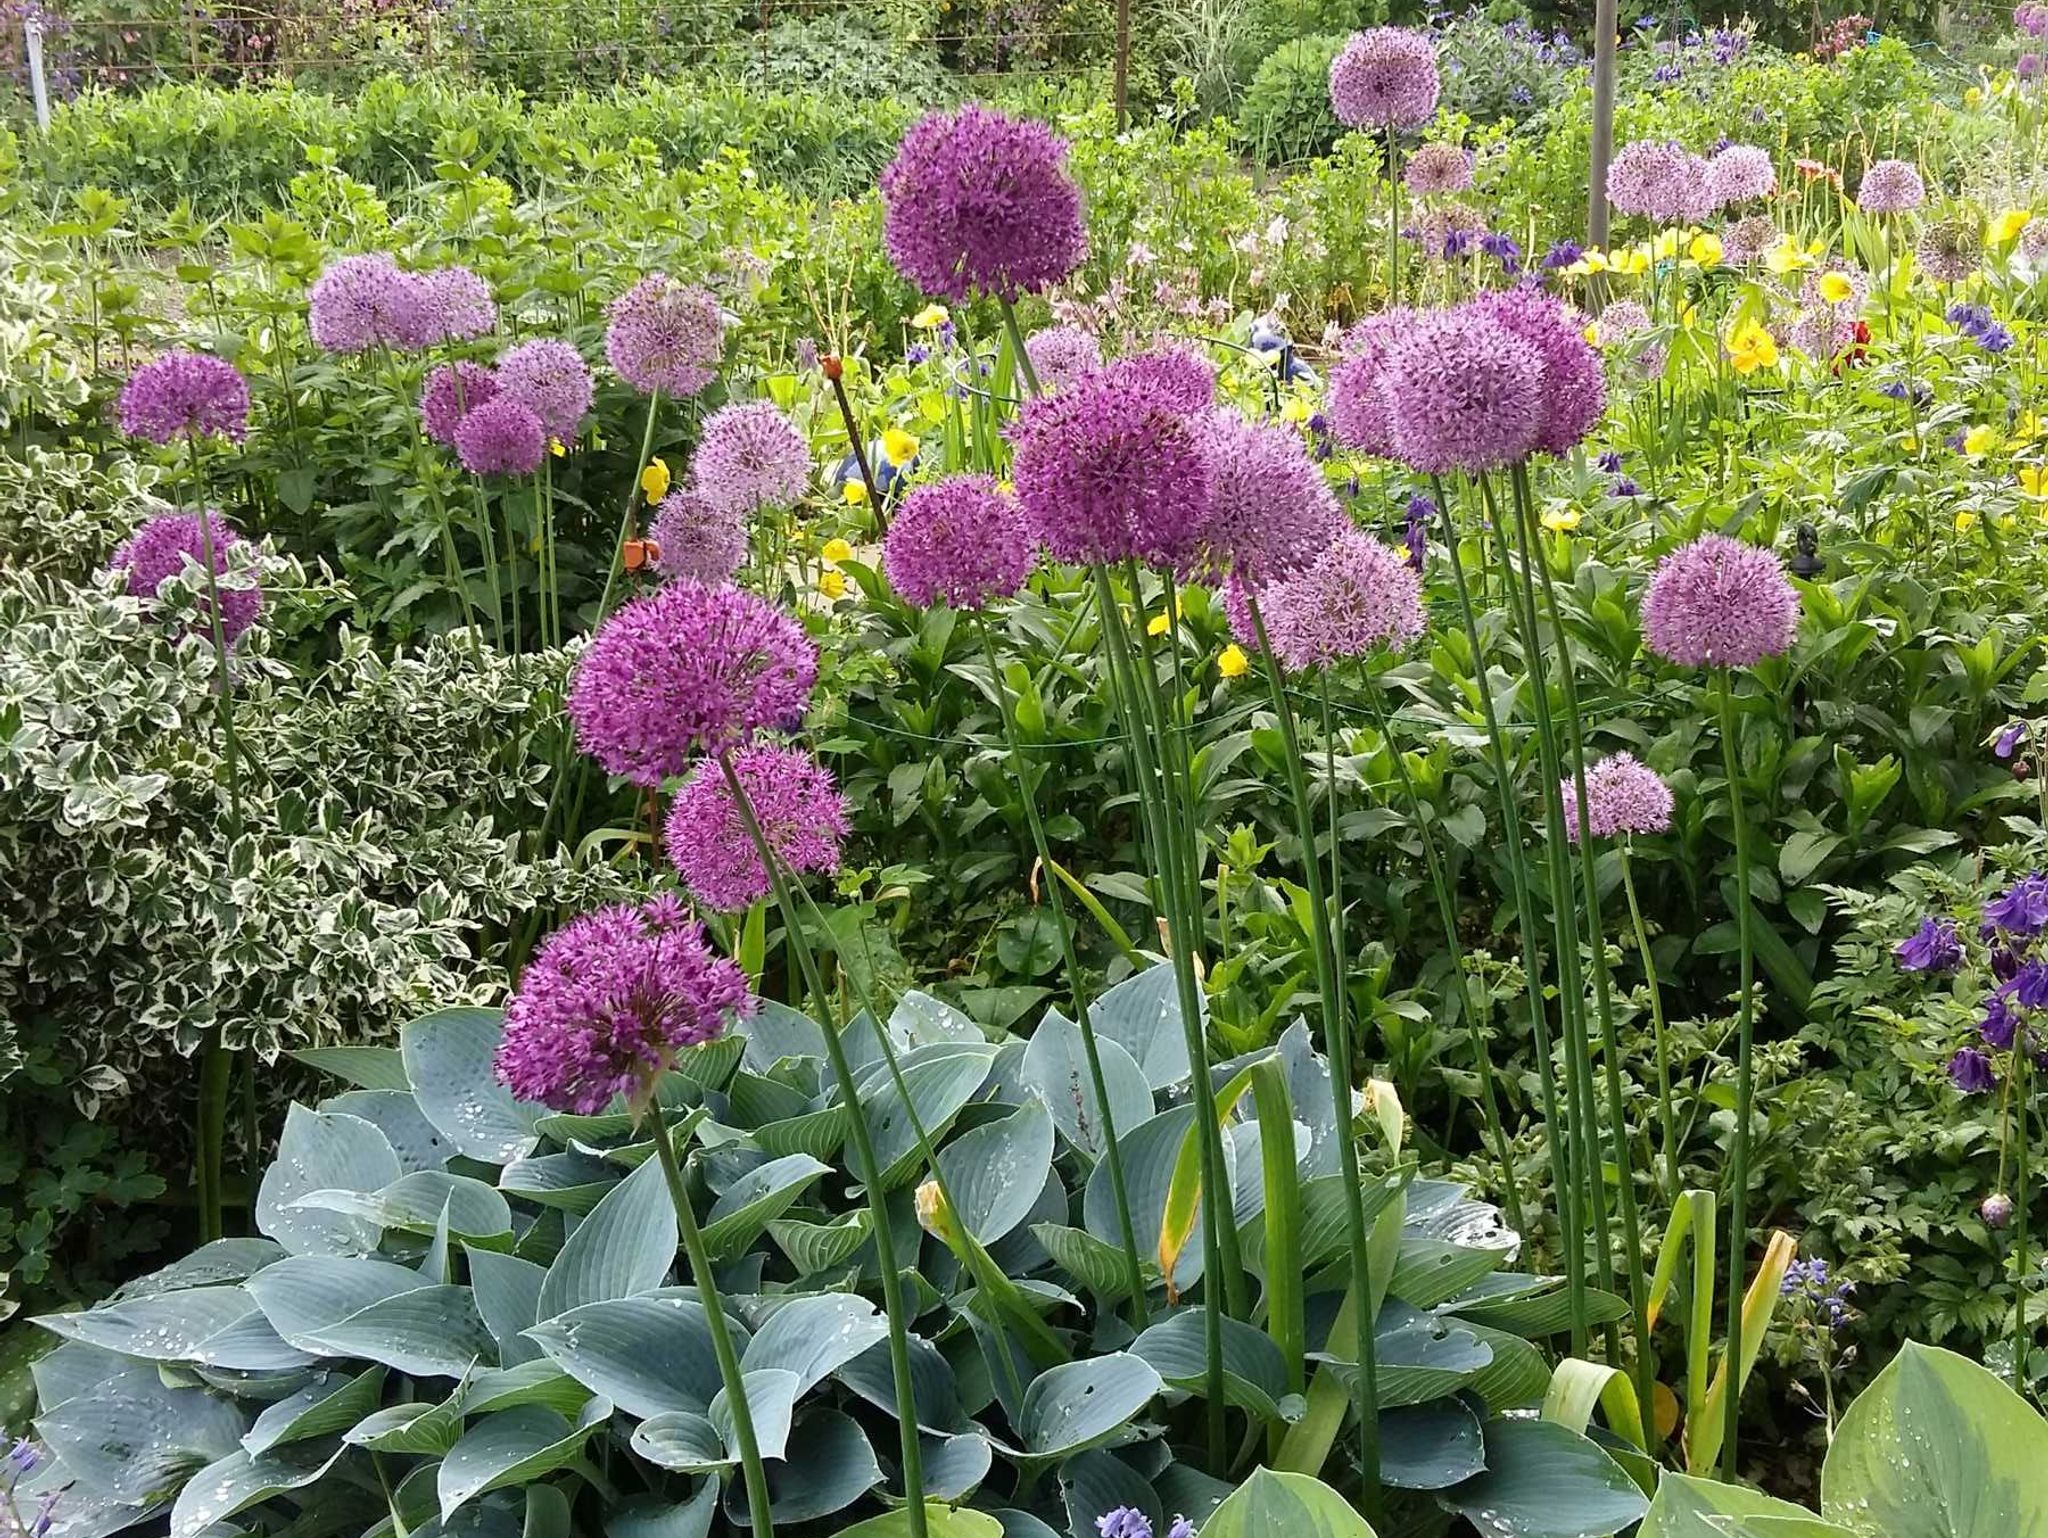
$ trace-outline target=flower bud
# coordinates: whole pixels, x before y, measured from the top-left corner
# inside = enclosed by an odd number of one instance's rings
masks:
[[[2001,1192],[1991,1194],[1984,1199],[1979,1210],[1980,1216],[1988,1228],[1999,1230],[2005,1228],[2010,1221],[2014,1210],[2014,1203],[2009,1195]]]
[[[820,359],[820,366],[826,378],[830,381],[837,382],[843,378],[844,362],[838,354],[827,354]]]

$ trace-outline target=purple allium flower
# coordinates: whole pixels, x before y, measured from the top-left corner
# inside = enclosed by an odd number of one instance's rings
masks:
[[[1555,272],[1572,265],[1584,255],[1583,246],[1569,238],[1555,242],[1547,251],[1538,265],[1546,272]]]
[[[1615,300],[1606,305],[1595,323],[1594,329],[1596,342],[1603,347],[1609,347],[1643,335],[1652,329],[1652,323],[1644,307],[1632,300]],[[1616,468],[1603,464],[1602,468]]]
[[[2028,36],[2037,37],[2048,36],[2048,6],[2037,0],[2024,0],[2014,8],[2013,19],[2016,30]]]
[[[1665,556],[1656,568],[1642,605],[1645,639],[1650,651],[1677,665],[1746,667],[1787,650],[1797,631],[1801,600],[1774,552],[1718,534],[1707,534]]]
[[[548,436],[566,442],[571,440],[594,399],[594,382],[590,371],[574,345],[555,339],[541,338],[520,343],[506,352],[497,366],[500,393],[527,406],[539,420]]]
[[[2009,760],[2026,737],[2027,728],[2024,722],[2015,721],[2007,724],[1995,737],[1992,747],[1995,756],[2003,760]]]
[[[1039,330],[1026,340],[1025,350],[1041,390],[1048,392],[1067,387],[1102,364],[1101,346],[1094,336],[1078,325],[1058,325]]]
[[[1383,377],[1395,456],[1422,474],[1483,473],[1521,461],[1534,449],[1547,424],[1543,390],[1543,360],[1536,349],[1492,315],[1469,307],[1424,315],[1389,347]]]
[[[376,252],[343,257],[328,266],[311,288],[309,325],[314,341],[325,351],[348,355],[376,347],[409,350],[427,344],[435,329],[431,314],[432,297],[420,277],[402,270],[388,253]]]
[[[1901,970],[1909,972],[1933,971],[1951,973],[1960,968],[1963,960],[1963,949],[1953,921],[1927,916],[1916,932],[1896,946],[1894,953]]]
[[[1434,46],[1423,32],[1382,25],[1353,35],[1333,62],[1330,71],[1330,98],[1337,118],[1348,127],[1364,129],[1412,128],[1427,122],[1435,112],[1441,88]]]
[[[1722,260],[1729,265],[1746,265],[1759,259],[1779,241],[1778,229],[1766,215],[1751,215],[1734,221],[1722,234]]]
[[[1583,321],[1558,300],[1531,286],[1479,294],[1468,306],[1477,313],[1488,317],[1533,348],[1541,363],[1540,422],[1534,447],[1552,455],[1564,454],[1583,440],[1606,412],[1606,385],[1600,359],[1583,335]]]
[[[1926,200],[1926,190],[1919,172],[1911,163],[1896,159],[1884,159],[1873,163],[1866,169],[1858,189],[1857,206],[1862,212],[1879,215],[1908,212],[1921,206]]]
[[[1209,574],[1233,573],[1258,586],[1303,570],[1350,524],[1298,432],[1275,421],[1252,421],[1228,407],[1211,410],[1199,420],[1199,441],[1209,463],[1213,507],[1194,572]]]
[[[240,542],[240,536],[218,512],[207,511],[203,528],[198,514],[171,511],[153,517],[115,551],[108,569],[126,573],[128,594],[143,599],[154,600],[166,581],[185,572],[189,565],[205,572],[210,539],[213,572],[217,579],[228,572],[227,550]],[[231,585],[218,582],[222,638],[230,646],[254,623],[264,602],[260,588],[254,585]],[[191,633],[210,636],[212,617],[202,579],[198,587],[199,616]]]
[[[1348,332],[1344,344],[1345,360],[1331,371],[1328,388],[1328,414],[1337,439],[1352,449],[1382,457],[1393,455],[1392,425],[1389,402],[1383,387],[1385,365],[1391,347],[1418,322],[1418,312],[1402,308],[1363,319]]]
[[[1215,365],[1190,347],[1175,345],[1130,355],[1122,361],[1124,377],[1136,388],[1170,409],[1189,415],[1207,411],[1214,403],[1217,374]]]
[[[1673,793],[1659,775],[1625,751],[1603,759],[1585,772],[1586,792],[1591,831],[1595,838],[1611,838],[1619,834],[1663,832],[1669,828],[1673,810]],[[1562,783],[1564,818],[1568,838],[1576,844],[1581,836],[1575,781],[1568,777]]]
[[[162,445],[177,439],[220,435],[240,444],[246,435],[251,396],[245,379],[231,364],[220,358],[189,351],[174,351],[141,366],[126,382],[117,401],[122,432]]]
[[[915,487],[905,498],[886,534],[883,567],[894,589],[912,605],[928,608],[942,600],[954,608],[980,609],[993,600],[1014,595],[1028,578],[1033,562],[1033,548],[1016,502],[986,475],[956,475]]]
[[[830,772],[807,752],[785,745],[756,745],[735,754],[731,763],[759,827],[782,870],[791,876],[835,870],[848,824],[845,803]],[[704,906],[723,912],[741,911],[770,893],[771,879],[719,765],[704,761],[675,797],[665,824],[665,840],[670,858],[693,897]]]
[[[1067,172],[1068,145],[1042,122],[1016,119],[975,103],[951,112],[931,113],[910,129],[879,181],[885,205],[884,241],[891,263],[915,287],[962,303],[976,291],[1006,300],[1041,291],[1071,275],[1087,252],[1080,191]]]
[[[1989,1056],[1979,1049],[1966,1047],[1957,1050],[1948,1062],[1946,1070],[1954,1086],[1963,1094],[1976,1094],[1987,1093],[1996,1087],[1996,1079]]]
[[[1470,188],[1473,178],[1473,160],[1469,151],[1449,143],[1424,144],[1409,156],[1402,179],[1409,190],[1419,196],[1457,193]]]
[[[1153,1529],[1149,1518],[1136,1507],[1119,1507],[1096,1518],[1096,1526],[1101,1538],[1153,1538]]]
[[[423,426],[429,437],[449,447],[455,447],[457,430],[468,413],[490,400],[498,393],[498,380],[488,367],[465,361],[437,366],[430,372],[423,391],[420,408]]]
[[[1607,198],[1619,213],[1644,215],[1656,223],[1678,223],[1705,216],[1709,209],[1706,178],[1707,162],[1672,141],[1638,140],[1625,145],[1615,154],[1607,173]]]
[[[496,1077],[519,1098],[586,1115],[602,1112],[616,1095],[633,1101],[680,1051],[714,1040],[756,1006],[738,965],[714,954],[703,931],[673,895],[661,895],[640,906],[618,904],[578,917],[548,937],[531,960],[505,1013],[505,1031],[495,1062]]]
[[[1986,904],[1984,914],[1986,921],[2008,934],[2021,937],[2033,937],[2048,927],[2048,878],[2037,872],[2022,878],[2004,892]]]
[[[465,413],[452,432],[453,444],[464,467],[476,475],[498,474],[525,475],[538,470],[546,454],[546,432],[538,415],[526,403],[501,393]]]
[[[1730,144],[1716,153],[1709,161],[1705,177],[1704,197],[1715,208],[1726,208],[1736,204],[1770,197],[1777,188],[1776,172],[1769,152],[1759,147],[1741,144]]]
[[[1982,259],[1982,241],[1977,222],[1967,219],[1951,219],[1927,226],[1914,250],[1921,266],[1930,278],[1942,283],[1962,283],[1977,271]]]
[[[2015,63],[2015,75],[2021,82],[2028,82],[2040,79],[2044,71],[2044,57],[2038,52],[2028,51],[2020,55]]]
[[[1297,671],[1369,654],[1381,646],[1398,646],[1420,634],[1424,625],[1419,576],[1394,549],[1356,529],[1346,528],[1302,571],[1257,591],[1273,652],[1286,668]]]
[[[739,519],[712,507],[692,486],[677,487],[657,506],[647,533],[654,546],[653,565],[664,579],[682,579],[713,587],[727,582],[745,561],[748,535]]]
[[[699,494],[715,508],[739,520],[769,508],[788,508],[799,502],[807,491],[812,467],[808,443],[792,422],[769,401],[754,401],[723,406],[706,420],[693,463],[693,478]]]
[[[1438,516],[1438,506],[1429,496],[1418,494],[1411,497],[1405,508],[1404,521],[1404,544],[1407,552],[1406,562],[1410,569],[1419,573],[1423,570],[1427,549],[1427,532],[1430,521]]]
[[[437,342],[474,339],[490,333],[496,326],[499,312],[488,286],[477,273],[465,266],[455,265],[419,275],[427,319],[423,328],[430,333],[419,345],[430,345]]]
[[[658,271],[645,277],[609,305],[605,353],[612,369],[642,395],[658,392],[674,397],[692,397],[714,377],[723,352],[725,316],[717,297],[700,285],[685,284]]]
[[[817,650],[795,619],[745,590],[678,580],[628,603],[599,627],[577,665],[567,704],[579,746],[609,772],[651,788],[682,771],[694,755],[736,748],[760,731],[786,727],[802,718],[817,673]]]
[[[1129,360],[1117,360],[1056,395],[1027,403],[1009,429],[1014,446],[1012,477],[1029,533],[1058,560],[1079,563],[1113,563],[1132,557],[1156,566],[1178,566],[1196,553],[1211,511],[1212,479],[1197,427],[1176,400],[1162,397],[1156,383]]]

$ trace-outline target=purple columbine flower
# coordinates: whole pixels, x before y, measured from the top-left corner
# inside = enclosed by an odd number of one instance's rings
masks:
[[[1952,1082],[1959,1091],[1966,1094],[1978,1094],[1990,1092],[1997,1084],[1990,1057],[1979,1049],[1966,1047],[1958,1050],[1948,1062],[1946,1071]]]
[[[1894,952],[1901,970],[1911,972],[1935,972],[1952,973],[1960,968],[1963,958],[1963,949],[1953,921],[1927,916],[1913,935],[1898,944]]]
[[[1619,474],[1623,465],[1623,455],[1618,451],[1610,449],[1601,453],[1596,460],[1596,467],[1603,472],[1611,474]]]
[[[1423,568],[1427,549],[1427,529],[1430,521],[1438,516],[1438,508],[1432,498],[1419,494],[1410,498],[1405,510],[1404,542],[1407,550],[1407,563],[1410,569],[1420,572]]]
[[[1989,1046],[1997,1050],[2010,1050],[2017,1036],[2018,1022],[2011,1009],[2005,989],[2000,989],[1986,1000],[1984,1012],[1978,1026],[1979,1037]]]
[[[1993,741],[1992,748],[1995,756],[2002,760],[2010,760],[2021,744],[2025,741],[2027,728],[2024,722],[2014,721],[2002,728]]]
[[[1505,273],[1514,274],[1520,271],[1522,254],[1518,243],[1505,232],[1491,232],[1481,237],[1479,243],[1480,249],[1497,260]]]
[[[1555,272],[1571,265],[1583,256],[1583,248],[1579,243],[1566,239],[1554,243],[1546,252],[1539,264],[1544,271]]]
[[[2048,964],[2030,961],[2021,967],[2009,984],[2005,985],[2019,1004],[2028,1009],[2048,1008]]]
[[[1613,496],[1624,499],[1638,497],[1641,493],[1641,488],[1631,477],[1623,476],[1615,481],[1610,489]]]
[[[1986,905],[1984,912],[1987,922],[2009,934],[2022,937],[2039,935],[2048,924],[2048,878],[2037,872],[2024,877]]]

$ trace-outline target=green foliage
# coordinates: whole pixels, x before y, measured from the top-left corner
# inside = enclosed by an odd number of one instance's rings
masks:
[[[1298,38],[1280,45],[1260,63],[1247,90],[1241,112],[1242,134],[1255,156],[1265,164],[1280,164],[1326,154],[1344,131],[1329,102],[1329,72],[1333,60],[1346,44],[1346,34],[1336,33]]]

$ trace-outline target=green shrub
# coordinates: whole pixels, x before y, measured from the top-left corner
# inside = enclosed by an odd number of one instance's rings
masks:
[[[1259,66],[1246,93],[1240,114],[1243,139],[1258,161],[1271,166],[1327,154],[1344,131],[1329,101],[1329,73],[1332,62],[1348,40],[1342,33],[1301,38],[1277,47]]]

